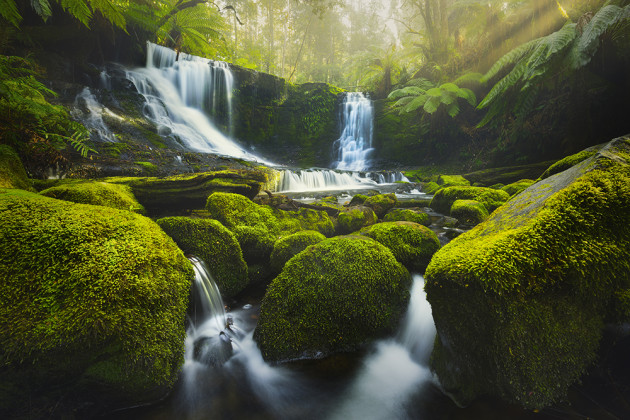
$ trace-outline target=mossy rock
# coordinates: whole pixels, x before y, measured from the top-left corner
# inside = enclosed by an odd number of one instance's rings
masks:
[[[436,183],[442,187],[453,186],[470,186],[470,181],[460,175],[439,175]]]
[[[500,183],[505,185],[516,182],[522,179],[536,179],[551,165],[556,161],[546,161],[532,164],[508,167],[492,168],[477,171],[462,175],[474,185],[485,186],[495,185]]]
[[[457,219],[461,224],[469,226],[474,226],[482,222],[487,219],[489,215],[488,211],[483,204],[473,200],[456,200],[451,207],[450,212],[450,216]]]
[[[425,273],[427,296],[432,308],[438,335],[431,362],[445,390],[463,405],[482,395],[491,395],[528,408],[541,408],[565,397],[568,389],[596,359],[604,323],[627,322],[630,318],[630,307],[624,297],[630,295],[630,212],[630,139],[620,138],[610,143],[589,159],[533,185],[510,200],[482,223],[455,239],[435,254]]]
[[[388,194],[379,194],[369,197],[365,200],[364,205],[368,207],[371,207],[379,218],[383,217],[389,210],[397,206],[398,201],[394,193],[390,193]]]
[[[405,312],[409,298],[410,276],[407,270],[398,262],[387,248],[375,241],[364,237],[350,236],[331,238],[309,247],[287,262],[279,276],[272,281],[262,302],[259,319],[254,335],[264,358],[269,361],[280,361],[305,358],[321,358],[337,352],[356,351],[374,340],[391,334],[397,330],[399,322]]]
[[[362,228],[376,223],[378,219],[372,208],[364,206],[357,206],[353,207],[350,207],[340,212],[337,218],[338,228],[339,232],[343,234],[348,234],[357,231]]]
[[[150,219],[131,212],[104,207],[71,203],[19,190],[0,190],[0,330],[1,390],[14,388],[10,381],[16,378],[22,391],[9,400],[1,399],[6,404],[0,410],[8,413],[52,401],[50,407],[40,407],[47,412],[59,403],[60,394],[64,396],[64,405],[81,404],[99,395],[96,405],[90,409],[98,411],[145,402],[162,396],[176,380],[183,361],[185,331],[184,323],[193,273],[191,264],[172,240]]]
[[[421,191],[425,193],[430,195],[434,194],[443,187],[432,180],[431,182],[426,182],[421,184]]]
[[[290,233],[297,232],[301,230],[315,230],[327,237],[333,236],[335,232],[335,227],[333,221],[326,211],[305,208],[301,208],[296,211],[290,211],[274,210],[274,214],[278,218],[280,224],[281,232],[286,233]]]
[[[483,204],[489,212],[493,211],[504,203],[510,198],[507,192],[484,187],[448,187],[440,190],[435,194],[430,204],[431,208],[438,213],[449,214],[451,207],[456,200],[474,200]]]
[[[365,202],[369,197],[369,196],[361,194],[357,194],[352,197],[352,198],[349,204],[349,206],[354,206],[363,205]]]
[[[602,146],[594,146],[584,150],[572,155],[566,157],[556,162],[547,168],[544,173],[540,176],[538,180],[546,179],[548,177],[561,172],[568,169],[585,160],[595,155]]]
[[[27,174],[17,153],[9,146],[0,144],[0,188],[14,189],[13,188],[31,191],[34,191],[31,181],[28,179]]]
[[[74,182],[61,184],[41,191],[40,194],[49,197],[76,203],[97,205],[109,207],[121,210],[126,210],[135,212],[141,214],[145,214],[145,209],[136,199],[129,186],[96,181],[85,181],[81,182]]]
[[[514,196],[535,183],[535,180],[524,179],[515,183],[509,184],[501,188],[502,190],[507,192],[510,196]]]
[[[192,254],[201,259],[207,266],[222,295],[226,297],[234,296],[248,285],[247,269],[240,246],[233,234],[218,221],[210,219],[194,219],[186,217],[167,217],[157,220],[158,225],[170,236],[174,239],[178,246],[186,253]]]
[[[233,232],[242,250],[244,259],[248,265],[257,264],[264,264],[268,262],[276,240],[276,236],[272,234],[267,230],[259,226],[252,227],[250,226],[241,225],[234,228]]]
[[[383,218],[383,220],[387,222],[400,221],[407,221],[416,223],[421,224],[425,226],[430,226],[431,222],[429,215],[425,212],[418,208],[394,208],[387,212]]]
[[[398,203],[397,207],[402,208],[420,208],[429,207],[431,201],[430,197],[426,199],[418,199],[400,200]]]
[[[178,175],[160,178],[154,177],[129,178],[121,177],[105,178],[104,181],[112,183],[124,184],[130,186],[136,198],[147,210],[151,214],[162,214],[175,211],[204,208],[208,196],[215,192],[225,192],[239,194],[249,198],[255,197],[261,189],[268,181],[268,175],[265,171],[248,169],[250,170],[230,170]]]
[[[440,247],[440,243],[437,236],[433,231],[422,225],[411,222],[399,221],[401,222],[385,222],[364,228],[359,233],[373,239],[390,249],[398,261],[407,267],[410,271],[421,272],[426,268],[433,255]]]
[[[277,273],[279,273],[287,262],[293,257],[311,245],[318,243],[326,239],[326,237],[317,231],[306,230],[279,238],[274,245],[270,260],[272,270]]]

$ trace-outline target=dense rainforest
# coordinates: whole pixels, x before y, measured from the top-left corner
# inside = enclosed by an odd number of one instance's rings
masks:
[[[614,419],[630,417],[630,275],[630,0],[0,0],[0,418],[44,418],[477,419]]]

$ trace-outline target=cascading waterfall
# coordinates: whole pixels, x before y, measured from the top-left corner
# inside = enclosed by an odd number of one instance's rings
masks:
[[[232,125],[232,99],[233,77],[227,63],[215,61],[174,51],[152,43],[147,43],[147,67],[127,72],[127,77],[146,100],[145,115],[158,126],[158,132],[163,135],[169,135],[180,141],[185,148],[198,152],[213,153],[253,160],[261,160],[255,156],[247,152],[216,128],[208,114],[223,118],[230,133]]]
[[[401,172],[386,172],[382,173],[378,172],[365,173],[353,172],[344,172],[329,170],[311,169],[313,170],[304,170],[296,172],[288,170],[282,171],[275,186],[275,191],[290,192],[323,191],[327,190],[371,188],[379,184],[387,184],[399,181],[410,182]]]
[[[92,140],[106,142],[116,142],[117,140],[113,133],[107,126],[103,120],[103,115],[106,114],[111,117],[122,120],[122,118],[114,113],[98,101],[92,92],[89,87],[85,87],[75,98],[74,107],[71,111],[71,115],[82,123],[90,131]]]
[[[373,108],[372,103],[362,92],[349,92],[344,99],[341,118],[342,128],[341,136],[334,142],[334,148],[337,153],[337,161],[334,167],[341,170],[360,171],[368,169],[369,165],[369,155],[373,150],[372,146],[373,126]]]

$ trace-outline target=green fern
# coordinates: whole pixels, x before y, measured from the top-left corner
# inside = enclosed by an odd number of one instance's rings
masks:
[[[410,81],[410,85],[393,91],[389,94],[388,99],[398,99],[392,106],[394,109],[398,109],[402,113],[414,112],[422,108],[423,112],[430,114],[435,113],[441,106],[445,107],[447,113],[453,118],[460,113],[460,107],[458,103],[458,99],[463,99],[472,106],[475,106],[476,102],[475,94],[469,89],[460,87],[453,83],[445,83],[436,87],[432,83],[425,79]]]
[[[0,16],[13,26],[18,27],[22,19],[14,0],[0,0]]]

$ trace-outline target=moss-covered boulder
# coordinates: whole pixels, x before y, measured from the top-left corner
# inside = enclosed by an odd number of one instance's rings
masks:
[[[343,234],[348,234],[357,231],[362,228],[376,223],[378,219],[372,208],[364,206],[357,206],[353,207],[350,207],[340,212],[337,218],[338,228],[339,232]]]
[[[146,213],[144,207],[137,201],[129,186],[95,181],[80,181],[76,182],[71,182],[51,187],[40,192],[44,196],[77,203],[97,205],[109,207],[122,210],[127,210],[142,214]]]
[[[462,225],[475,226],[488,218],[489,214],[484,205],[474,200],[456,200],[451,207],[450,211],[450,215],[458,220]]]
[[[418,208],[394,208],[387,212],[383,218],[383,220],[388,222],[399,221],[407,221],[416,223],[421,224],[428,227],[431,223],[431,219],[427,213]]]
[[[470,181],[460,175],[439,175],[436,183],[442,187],[455,186],[470,186]]]
[[[193,273],[191,265],[177,246],[153,221],[137,214],[105,207],[70,203],[19,190],[0,190],[0,367],[1,411],[6,417],[26,407],[48,411],[59,404],[58,410],[92,410],[91,414],[102,413],[117,406],[141,403],[162,396],[175,381],[183,361],[185,331],[184,322]],[[93,401],[93,405],[86,407],[84,401]],[[80,417],[91,417],[87,412]]]
[[[390,193],[388,194],[379,194],[372,196],[365,200],[364,205],[373,209],[376,214],[379,218],[383,217],[389,210],[397,206],[398,201],[394,193]]]
[[[287,262],[279,276],[272,281],[262,302],[259,320],[254,335],[265,360],[278,361],[302,358],[319,358],[338,352],[357,350],[373,340],[393,333],[406,309],[409,297],[410,277],[408,271],[398,262],[387,248],[375,241],[362,237],[351,236],[331,238],[309,247]]]
[[[436,212],[444,214],[449,214],[451,207],[456,200],[474,200],[483,204],[489,212],[493,211],[504,203],[510,198],[507,192],[484,187],[448,187],[440,190],[435,194],[431,202],[430,207]]]
[[[596,357],[604,323],[626,321],[630,318],[630,204],[630,140],[623,138],[610,143],[595,155],[575,166],[533,185],[502,206],[484,222],[455,239],[435,254],[426,271],[426,289],[438,333],[431,366],[437,373],[444,388],[463,405],[482,395],[491,395],[528,407],[542,407],[564,397],[569,386],[575,382]]]
[[[311,245],[318,243],[326,239],[326,237],[317,231],[305,230],[278,239],[274,245],[270,260],[272,271],[279,273],[287,262],[293,257]]]
[[[373,239],[390,249],[398,261],[404,265],[411,271],[421,272],[426,268],[433,255],[440,247],[440,243],[437,236],[433,231],[422,225],[411,222],[399,221],[401,222],[384,222],[361,229],[360,234]]]
[[[349,206],[356,206],[363,205],[365,202],[369,197],[369,196],[361,194],[357,194],[352,197],[352,198],[349,204]]]
[[[501,187],[501,189],[506,192],[511,196],[515,195],[527,188],[535,183],[535,180],[524,179]]]
[[[240,194],[249,198],[255,197],[261,189],[268,182],[269,176],[264,170],[230,170],[178,175],[160,178],[156,177],[140,177],[132,178],[116,177],[103,179],[107,182],[129,185],[137,199],[147,210],[151,214],[160,214],[187,209],[203,209],[206,202],[207,197],[214,192],[223,192]]]
[[[414,199],[400,200],[397,205],[397,207],[402,208],[420,208],[429,207],[431,201],[430,197],[425,199]]]
[[[250,226],[241,225],[233,228],[233,233],[239,244],[243,254],[244,259],[248,265],[255,264],[263,264],[268,262],[276,240],[276,236],[272,234],[267,230],[259,226],[254,227]]]
[[[595,155],[602,146],[598,145],[589,148],[572,155],[566,157],[554,163],[547,168],[539,178],[539,180],[546,179],[548,177],[566,170],[587,159]]]
[[[233,296],[245,288],[248,283],[247,269],[240,246],[233,234],[218,221],[210,219],[195,219],[184,217],[168,217],[157,220],[158,225],[170,236],[174,239],[178,246],[186,253],[193,254],[205,262],[222,295],[226,297]]]
[[[15,188],[24,190],[33,191],[33,187],[18,155],[10,146],[0,144],[0,188],[4,188],[11,189]]]
[[[437,183],[433,181],[429,181],[431,182],[426,182],[421,184],[421,191],[425,193],[426,194],[434,194],[443,187]]]

